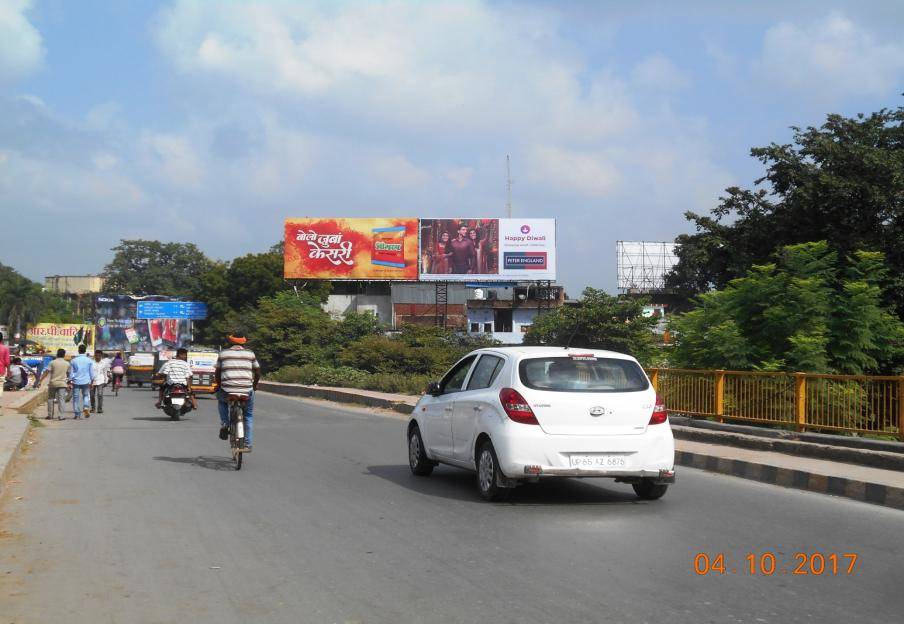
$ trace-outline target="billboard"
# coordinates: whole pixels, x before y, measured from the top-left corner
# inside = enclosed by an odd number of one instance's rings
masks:
[[[92,325],[80,324],[39,323],[27,329],[26,338],[35,342],[48,353],[54,353],[60,348],[65,349],[68,355],[75,355],[79,344],[86,344],[88,352],[93,352],[95,340]]]
[[[95,324],[96,348],[106,351],[160,351],[177,348],[189,344],[191,340],[191,321],[186,319],[167,318],[145,319],[137,319],[137,298],[127,295],[100,295],[95,298]]]
[[[416,280],[418,276],[418,220],[414,218],[290,218],[285,221],[284,277],[288,279],[378,280]]]
[[[517,281],[556,280],[556,245],[555,219],[496,219],[460,218],[456,219],[421,219],[419,224],[420,264],[419,279],[427,281]]]

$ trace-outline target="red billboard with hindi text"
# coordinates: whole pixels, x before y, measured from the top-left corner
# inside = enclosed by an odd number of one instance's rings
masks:
[[[290,218],[285,221],[284,278],[289,279],[369,280],[418,280],[418,218]]]

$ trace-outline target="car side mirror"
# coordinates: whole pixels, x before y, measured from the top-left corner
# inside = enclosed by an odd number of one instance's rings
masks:
[[[437,396],[442,394],[440,383],[436,381],[428,382],[426,389],[426,393],[433,396]]]

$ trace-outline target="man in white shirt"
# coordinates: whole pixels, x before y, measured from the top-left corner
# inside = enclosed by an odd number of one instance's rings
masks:
[[[175,358],[169,360],[164,363],[159,370],[157,374],[165,377],[164,385],[163,383],[159,390],[158,402],[156,404],[156,408],[161,408],[164,394],[166,388],[178,384],[186,386],[188,391],[188,395],[192,402],[193,407],[197,409],[196,401],[191,391],[192,372],[189,363],[187,362],[188,352],[186,348],[178,348]]]
[[[103,413],[103,397],[104,389],[109,380],[111,375],[110,368],[110,359],[104,357],[102,350],[96,350],[94,354],[94,360],[95,364],[92,368],[92,376],[90,392],[91,402],[92,406],[89,412]]]

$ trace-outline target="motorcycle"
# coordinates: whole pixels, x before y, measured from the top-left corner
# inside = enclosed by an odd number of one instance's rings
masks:
[[[184,415],[193,409],[193,404],[189,395],[188,388],[184,385],[178,384],[165,388],[162,406],[165,413],[173,420],[178,421]]]

